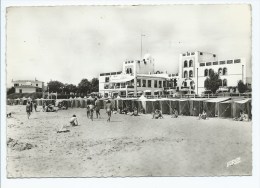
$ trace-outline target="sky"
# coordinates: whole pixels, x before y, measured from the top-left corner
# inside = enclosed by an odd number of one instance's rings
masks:
[[[193,5],[121,6],[76,6],[30,7],[8,7],[6,16],[7,32],[6,45],[7,86],[11,86],[11,80],[30,79],[37,79],[46,83],[53,79],[66,83],[78,84],[84,78],[91,79],[104,72],[122,71],[122,62],[128,59],[140,59],[141,53],[141,34],[143,34],[143,54],[148,53],[152,55],[155,60],[155,70],[165,70],[169,73],[178,73],[179,54],[189,51],[203,51],[217,54],[219,59],[246,58],[247,64],[247,75],[251,75],[251,9],[249,5],[236,5]]]

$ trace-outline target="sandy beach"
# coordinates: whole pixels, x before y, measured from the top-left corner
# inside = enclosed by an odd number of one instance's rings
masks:
[[[137,117],[119,114],[113,114],[110,124],[106,120],[105,110],[101,110],[101,119],[96,119],[92,121],[86,117],[86,110],[82,108],[77,108],[53,112],[33,112],[28,121],[24,106],[7,106],[7,113],[12,112],[12,117],[7,119],[7,172],[8,178],[33,177],[111,177],[140,176],[216,176],[239,175],[252,175],[252,122],[236,122],[231,119],[210,118],[209,120],[200,120],[196,117],[184,116],[174,119],[167,115],[162,119],[152,119],[151,114],[141,115]],[[56,133],[60,126],[68,123],[70,118],[74,113],[78,116],[79,126],[67,128],[71,131],[64,133]],[[227,167],[227,162],[240,157],[240,163]]]

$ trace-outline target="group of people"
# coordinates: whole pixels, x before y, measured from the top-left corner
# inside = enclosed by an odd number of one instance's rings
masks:
[[[101,117],[100,114],[101,105],[100,100],[99,100],[96,98],[95,97],[94,104],[88,104],[86,110],[87,108],[87,117],[93,121],[94,111],[96,112],[96,117],[97,119]],[[107,123],[108,122],[110,122],[110,120],[112,113],[112,105],[110,100],[107,100],[105,107],[106,112],[108,115]],[[70,124],[69,126],[77,126],[79,125],[78,120],[75,114],[74,114],[70,120],[69,123]],[[66,128],[69,127],[66,125],[62,125],[60,129],[56,132],[59,133],[63,132],[67,132],[70,131]]]
[[[29,119],[30,116],[33,111],[33,107],[36,113],[37,111],[38,113],[37,109],[37,103],[34,101],[28,101],[26,105],[26,111],[28,119]]]

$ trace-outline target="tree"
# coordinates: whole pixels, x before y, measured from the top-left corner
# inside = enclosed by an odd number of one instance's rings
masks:
[[[213,71],[212,71],[208,78],[205,81],[205,85],[204,85],[207,90],[211,90],[213,93],[217,93],[216,92],[222,84],[222,82],[220,78],[219,77],[218,73],[216,73]]]
[[[68,93],[66,94],[74,93],[74,95],[77,91],[77,86],[72,84],[65,84],[64,87],[64,92]]]
[[[12,87],[8,89],[7,94],[8,95],[14,93],[15,93],[15,89],[16,88]]]
[[[243,93],[247,90],[247,86],[244,84],[242,80],[239,80],[238,83],[238,85],[237,85],[239,93]]]
[[[51,81],[47,84],[48,86],[48,90],[49,92],[53,92],[56,93],[56,92],[60,93],[62,90],[64,86],[64,84],[58,81]]]
[[[80,83],[78,85],[78,89],[79,93],[84,95],[85,93],[85,95],[89,93],[90,93],[91,89],[91,83],[87,80],[89,79],[82,79]]]
[[[98,92],[99,90],[99,82],[98,78],[93,78],[91,81],[91,92]]]

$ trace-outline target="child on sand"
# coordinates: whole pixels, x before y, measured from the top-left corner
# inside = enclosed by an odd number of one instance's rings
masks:
[[[110,120],[112,112],[112,105],[110,101],[111,100],[108,100],[105,107],[106,111],[106,112],[108,115],[107,123],[108,122],[110,122]]]
[[[176,108],[174,108],[172,118],[177,118],[178,116],[178,112]]]
[[[156,119],[163,118],[162,114],[160,110],[156,109],[154,113],[153,114],[153,118],[151,119]]]
[[[136,107],[134,107],[133,112],[131,115],[132,116],[138,116],[138,111]]]
[[[202,119],[206,120],[207,119],[207,115],[204,109],[202,113],[203,114],[199,114],[199,120]]]
[[[76,115],[73,115],[69,122],[70,124],[70,126],[78,126],[78,121]],[[62,125],[61,128],[56,132],[58,133],[65,132],[69,132],[69,130],[65,128],[68,127],[66,125]]]

